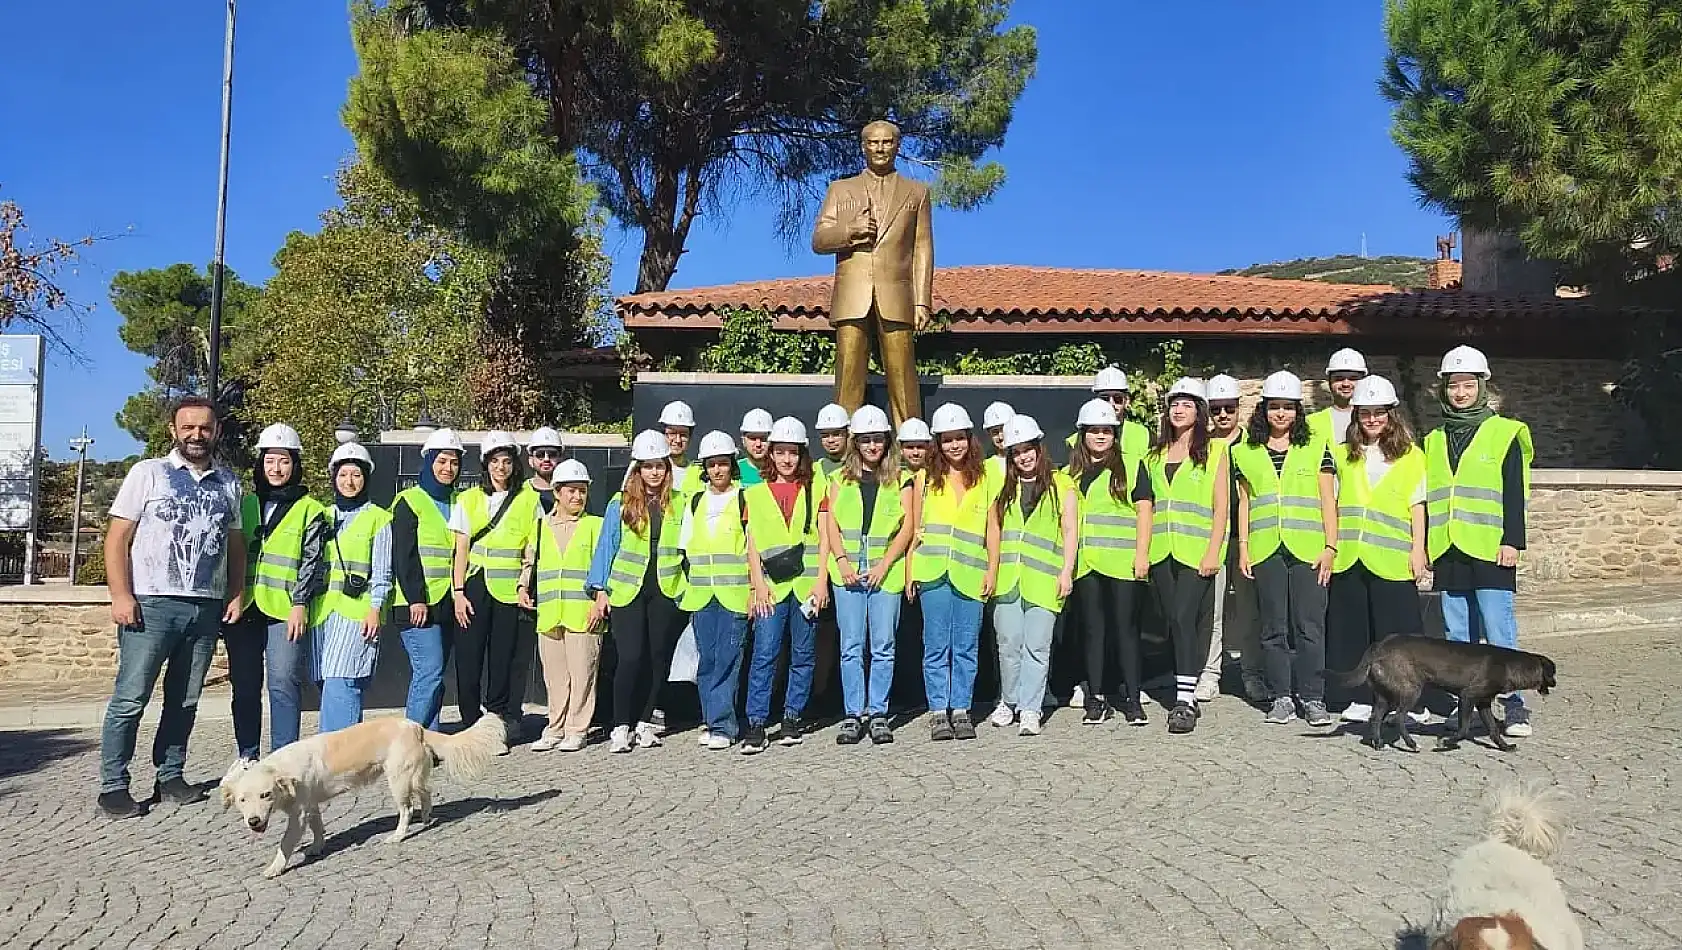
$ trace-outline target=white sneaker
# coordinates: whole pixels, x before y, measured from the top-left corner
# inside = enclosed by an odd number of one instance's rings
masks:
[[[697,744],[704,747],[709,745],[712,737],[709,727],[702,726],[698,731]]]
[[[1031,711],[1025,711],[1020,716],[1019,736],[1038,736],[1041,731],[1041,717],[1039,713]]]
[[[1211,679],[1201,679],[1194,690],[1194,697],[1198,703],[1206,703],[1213,702],[1219,694],[1219,682]]]
[[[707,749],[713,751],[719,751],[728,750],[733,744],[732,739],[726,735],[721,733],[719,734],[710,734],[706,744]]]
[[[652,748],[662,746],[659,728],[651,722],[639,722],[635,731],[635,743],[638,748]]]
[[[558,749],[563,752],[575,752],[583,750],[586,745],[586,735],[580,734],[571,734],[563,737],[557,746]]]
[[[987,720],[993,727],[1004,727],[1010,725],[1015,719],[1015,713],[1007,704],[1000,702]]]
[[[651,725],[655,728],[657,735],[664,735],[666,731],[666,717],[664,709],[654,709],[651,714],[652,718]]]
[[[1426,725],[1432,723],[1434,719],[1433,715],[1427,710],[1419,710],[1417,711],[1411,711],[1407,714],[1409,718],[1414,724],[1421,725]]]
[[[620,725],[615,727],[611,730],[609,749],[609,753],[629,753],[632,749],[631,732],[628,726]]]
[[[1067,704],[1071,708],[1084,708],[1086,699],[1084,689],[1078,683],[1072,691],[1071,696]]]
[[[529,746],[531,752],[545,752],[553,750],[559,747],[562,743],[562,737],[555,735],[545,733]]]
[[[1371,716],[1372,710],[1370,704],[1350,703],[1340,715],[1341,722],[1350,723],[1363,723],[1368,722]]]

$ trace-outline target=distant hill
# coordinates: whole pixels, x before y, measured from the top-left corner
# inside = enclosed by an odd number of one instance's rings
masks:
[[[1361,284],[1385,284],[1406,288],[1425,287],[1429,259],[1403,256],[1367,258],[1351,255],[1339,255],[1254,265],[1243,269],[1223,270],[1219,274],[1265,278],[1311,280],[1336,283]]]

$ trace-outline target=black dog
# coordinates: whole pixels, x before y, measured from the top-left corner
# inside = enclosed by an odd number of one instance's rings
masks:
[[[1548,657],[1518,650],[1418,636],[1392,636],[1370,647],[1356,668],[1343,676],[1347,686],[1364,681],[1371,687],[1375,697],[1366,744],[1380,749],[1383,719],[1391,709],[1397,712],[1401,738],[1410,751],[1419,751],[1408,730],[1407,712],[1413,708],[1426,686],[1435,685],[1458,695],[1460,708],[1458,736],[1443,736],[1437,749],[1447,750],[1470,737],[1472,710],[1476,710],[1496,746],[1503,751],[1512,751],[1495,722],[1490,708],[1497,695],[1528,689],[1546,695],[1556,684],[1556,664]]]

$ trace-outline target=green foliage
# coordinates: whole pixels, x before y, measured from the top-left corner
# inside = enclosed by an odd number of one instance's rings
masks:
[[[1339,255],[1330,257],[1309,258],[1255,265],[1242,269],[1220,270],[1221,275],[1321,281],[1335,283],[1387,285],[1403,288],[1422,288],[1426,286],[1430,259],[1404,256],[1386,256],[1367,258],[1351,255]]]
[[[772,317],[764,310],[726,309],[718,340],[702,350],[697,359],[698,370],[705,372],[757,373],[833,373],[835,347],[833,335],[826,333],[796,333],[774,330]]]
[[[1517,231],[1533,258],[1564,262],[1574,282],[1614,281],[1635,272],[1650,271],[1657,256],[1682,248],[1682,38],[1682,12],[1669,0],[1391,0],[1386,25],[1391,49],[1381,90],[1395,105],[1393,136],[1411,159],[1410,179],[1428,204],[1459,216],[1469,227]]]
[[[1674,313],[1677,301],[1682,301],[1682,271],[1671,270],[1620,288],[1612,297],[1617,303],[1652,309],[1637,320],[1631,332],[1630,353],[1612,390],[1613,396],[1643,420],[1652,452],[1648,462],[1655,467],[1670,470],[1682,469],[1682,429],[1676,425],[1676,410],[1682,403],[1682,319]]]
[[[84,552],[79,554],[80,563],[77,567],[75,583],[79,585],[102,586],[107,585],[107,576],[104,552],[103,538],[93,540]]]
[[[891,117],[905,132],[904,159],[936,173],[935,194],[956,208],[970,208],[989,197],[1004,178],[1001,167],[976,162],[1002,143],[1016,104],[1037,63],[1036,38],[1030,26],[1005,27],[1010,0],[591,0],[392,0],[380,9],[365,3],[355,9],[357,45],[364,62],[345,116],[364,153],[439,214],[467,208],[492,234],[529,235],[558,214],[554,203],[506,201],[537,168],[580,148],[591,158],[587,174],[618,223],[644,235],[635,291],[664,290],[675,271],[696,216],[723,210],[734,196],[755,191],[777,199],[779,230],[790,239],[801,231],[825,181],[859,168],[858,130],[871,119]],[[527,102],[506,93],[514,74],[537,93]],[[530,103],[541,103],[542,122],[534,122]],[[522,157],[505,176],[509,154]]]

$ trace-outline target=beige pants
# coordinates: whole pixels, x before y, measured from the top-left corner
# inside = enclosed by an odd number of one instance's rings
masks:
[[[558,630],[539,635],[538,644],[547,695],[548,723],[543,734],[550,736],[585,735],[589,729],[596,704],[596,683],[601,646],[601,635]]]

